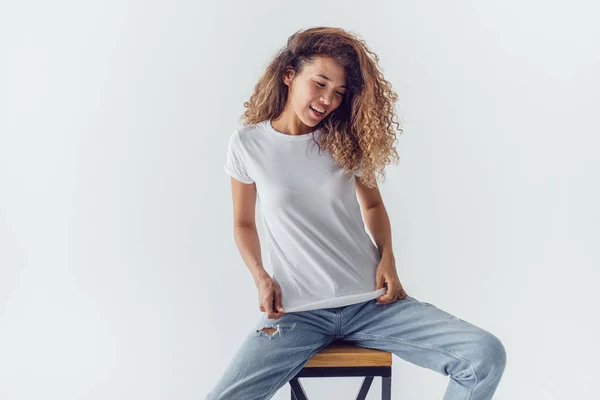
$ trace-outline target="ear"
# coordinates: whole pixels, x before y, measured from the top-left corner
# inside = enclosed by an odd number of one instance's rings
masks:
[[[295,72],[292,66],[290,64],[286,69],[283,78],[284,83],[288,86],[290,86],[293,79],[295,75]]]

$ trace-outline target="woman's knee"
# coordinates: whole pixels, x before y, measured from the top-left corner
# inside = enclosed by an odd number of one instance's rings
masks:
[[[475,365],[475,369],[482,374],[487,375],[491,373],[501,375],[505,367],[507,359],[506,350],[501,340],[493,334],[484,331],[472,342],[475,350],[472,359]]]

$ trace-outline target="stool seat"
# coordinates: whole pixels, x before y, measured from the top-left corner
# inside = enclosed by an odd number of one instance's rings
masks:
[[[382,377],[381,394],[382,400],[391,400],[392,355],[390,352],[358,346],[342,340],[337,340],[315,354],[308,360],[300,371],[289,381],[292,400],[309,400],[299,379],[304,378],[335,377],[364,377],[355,400],[365,400],[374,377]]]
[[[327,347],[316,354],[304,365],[304,368],[327,367],[352,367],[375,366],[392,366],[392,356],[390,352],[362,347],[338,340],[334,342]]]

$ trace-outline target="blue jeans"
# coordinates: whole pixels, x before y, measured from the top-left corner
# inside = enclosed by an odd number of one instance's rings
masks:
[[[257,400],[270,399],[277,391],[297,374],[312,356],[338,339],[360,346],[388,351],[409,362],[451,376],[443,400],[491,400],[499,383],[506,364],[506,353],[502,342],[494,335],[431,304],[408,296],[391,304],[376,304],[376,299],[341,307],[286,313],[278,320],[268,319],[264,313],[255,328],[249,333],[214,388],[205,400]]]

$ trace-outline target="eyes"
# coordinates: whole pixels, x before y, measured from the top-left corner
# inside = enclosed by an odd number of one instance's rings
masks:
[[[321,87],[324,87],[325,85],[318,82],[314,82]],[[336,91],[336,95],[337,93],[341,98],[344,94],[345,93],[341,93]]]

